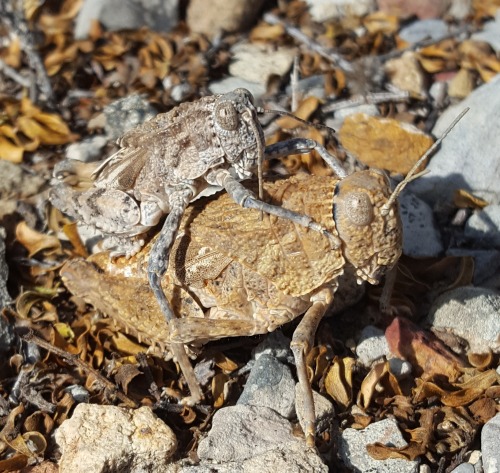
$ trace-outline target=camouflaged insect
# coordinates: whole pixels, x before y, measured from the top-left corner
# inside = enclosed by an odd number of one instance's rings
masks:
[[[306,421],[306,439],[309,444],[314,444],[314,406],[304,358],[313,345],[317,326],[332,302],[342,275],[347,272],[360,282],[378,283],[385,272],[395,264],[401,252],[401,225],[396,201],[387,211],[381,212],[390,197],[390,186],[385,173],[370,170],[358,172],[343,179],[314,176],[298,176],[264,185],[270,201],[293,211],[310,215],[339,240],[339,246],[326,236],[281,218],[267,215],[260,221],[257,210],[238,212],[238,205],[226,194],[207,202],[200,199],[186,210],[170,258],[169,270],[162,280],[163,288],[178,317],[174,324],[166,325],[147,283],[147,271],[152,243],[130,259],[121,258],[115,261],[105,252],[86,259],[67,262],[61,274],[68,288],[139,337],[164,348],[170,347],[172,342],[194,345],[224,337],[252,335],[269,332],[303,314],[303,318],[294,333],[292,344],[300,384],[305,399],[303,416]],[[195,377],[191,364],[179,362],[186,381]],[[202,398],[199,386],[193,386],[188,382],[192,395]]]

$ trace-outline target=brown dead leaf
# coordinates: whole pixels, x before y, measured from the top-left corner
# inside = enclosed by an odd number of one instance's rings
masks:
[[[491,366],[494,361],[494,354],[490,351],[487,353],[479,353],[481,354],[469,353],[467,355],[468,361],[471,366],[480,370],[483,370]]]
[[[373,35],[381,33],[388,35],[395,34],[399,29],[399,20],[397,16],[388,14],[382,11],[377,11],[366,16],[362,18],[362,23],[369,33]]]
[[[420,376],[424,372],[426,376],[443,375],[451,381],[455,381],[461,375],[461,369],[464,366],[461,360],[448,350],[446,346],[436,337],[431,333],[423,330],[415,324],[408,320],[402,317],[396,317],[392,323],[387,327],[385,334],[391,353],[410,362]]]
[[[239,365],[229,358],[224,354],[221,352],[219,352],[215,354],[214,359],[215,364],[226,373],[230,373],[238,369]]]
[[[273,25],[263,23],[253,28],[250,34],[250,41],[275,41],[279,39],[285,32],[284,26],[279,24]]]
[[[418,56],[423,69],[432,74],[445,71],[454,70],[456,69],[460,61],[460,56],[455,39],[448,39],[423,48],[419,51]]]
[[[500,62],[491,46],[486,42],[470,40],[466,40],[461,42],[458,49],[462,56],[461,63],[462,68],[476,70],[483,81],[487,82],[493,78],[500,70]]]
[[[352,403],[353,397],[353,391],[352,387],[353,377],[353,369],[355,365],[355,359],[350,357],[340,358],[336,356],[327,372],[324,383],[325,388],[328,394],[345,410]]]
[[[483,199],[475,196],[469,192],[463,189],[459,189],[455,191],[453,199],[455,207],[462,208],[482,209],[490,204]]]
[[[17,69],[21,66],[22,56],[21,46],[19,38],[15,35],[10,41],[7,47],[1,51],[0,56],[6,64],[15,69]]]
[[[366,446],[367,450],[371,457],[377,460],[396,459],[401,459],[414,460],[426,452],[432,439],[433,429],[433,422],[434,410],[428,409],[423,411],[420,420],[420,427],[408,431],[411,436],[411,440],[406,447],[394,447],[385,445],[381,443],[377,443]]]
[[[29,258],[43,250],[49,253],[61,250],[61,243],[55,236],[42,233],[32,229],[23,221],[16,226],[16,239],[28,250]]]
[[[377,363],[370,371],[364,379],[361,385],[358,395],[357,403],[364,409],[368,408],[375,394],[383,392],[385,396],[401,395],[402,393],[397,380],[394,375],[390,371],[389,362],[385,362]]]
[[[224,405],[226,392],[225,393],[226,385],[227,381],[228,383],[229,377],[227,374],[221,373],[217,373],[212,379],[212,388],[211,386],[213,401],[214,399],[214,408],[219,408]]]
[[[304,120],[308,120],[312,114],[316,111],[320,103],[319,98],[312,96],[310,96],[301,101],[297,109],[292,113],[296,116]],[[291,117],[284,116],[276,120],[276,124],[282,129],[294,129],[303,125],[300,121],[295,120]]]
[[[456,98],[465,98],[472,92],[475,87],[476,83],[476,74],[468,69],[462,67],[457,73],[451,80],[448,86],[448,96]]]
[[[392,119],[374,117],[361,113],[347,117],[339,132],[340,141],[344,147],[366,165],[400,174],[407,174],[415,163],[433,143],[433,139],[410,124],[401,123]],[[422,169],[426,168],[424,163]]]

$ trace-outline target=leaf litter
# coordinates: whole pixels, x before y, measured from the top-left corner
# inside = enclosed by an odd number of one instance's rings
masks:
[[[206,431],[213,411],[234,401],[244,382],[242,371],[258,338],[210,345],[200,352],[197,365],[212,393],[206,405],[190,408],[165,401],[181,399],[184,387],[176,364],[154,353],[143,357],[149,346],[132,334],[127,334],[66,290],[57,272],[65,260],[87,254],[74,225],[52,209],[42,209],[33,198],[27,199],[19,194],[0,197],[32,207],[37,220],[28,224],[18,206],[0,222],[7,230],[7,247],[15,305],[0,315],[25,341],[9,347],[0,364],[0,471],[20,471],[45,460],[48,472],[56,457],[50,439],[55,429],[69,416],[78,399],[75,386],[93,403],[151,407],[174,428],[180,441],[179,458],[193,452],[201,432]],[[337,338],[322,334],[307,359],[313,387],[331,398],[339,410],[340,428],[362,428],[380,419],[394,416],[409,443],[403,449],[376,444],[367,447],[373,458],[418,458],[435,468],[445,460],[449,466],[466,450],[471,449],[481,426],[497,413],[500,394],[498,355],[469,353],[466,359],[453,353],[446,345],[416,325],[437,295],[449,289],[473,283],[470,258],[450,257],[418,260],[402,257],[391,306],[398,317],[387,321],[378,311],[381,288],[370,288],[366,298],[357,307],[357,316],[346,330],[342,317],[326,321]],[[59,2],[24,2],[26,19],[40,35],[39,53],[60,105],[55,109],[34,100],[20,82],[8,81],[0,95],[0,157],[48,178],[53,164],[63,155],[63,146],[96,132],[86,125],[111,101],[135,93],[143,94],[162,112],[177,104],[171,93],[174,86],[187,83],[190,87],[182,100],[190,100],[207,91],[208,83],[227,74],[233,44],[246,34],[228,35],[215,47],[206,37],[190,33],[182,26],[170,33],[157,33],[144,28],[135,31],[107,32],[96,22],[86,40],[73,39],[74,19],[82,4],[81,0],[66,0]],[[399,54],[408,46],[398,37],[401,19],[381,12],[317,24],[312,21],[303,2],[289,0],[272,13],[282,20],[275,25],[261,20],[245,35],[249,41],[277,46],[293,44],[294,30],[305,31],[316,47],[301,43],[298,62],[302,77],[322,75],[325,97],[335,97],[327,103],[318,97],[303,97],[294,112],[303,119],[323,122],[332,106],[338,108],[371,98],[376,103],[382,80],[371,74],[370,61],[381,67],[384,55]],[[380,118],[355,115],[346,120],[339,133],[340,145],[320,130],[307,128],[285,117],[272,121],[265,129],[268,144],[298,135],[313,138],[338,154],[348,168],[371,166],[385,169],[394,174],[405,173],[432,140],[430,115],[425,97],[415,97],[410,94],[379,101]],[[500,71],[500,60],[488,44],[451,37],[420,48],[415,54],[419,67],[437,81],[453,73],[450,96],[462,97]],[[374,318],[386,331],[393,352],[410,362],[416,375],[410,379],[398,379],[385,359],[368,369],[360,366],[345,339]],[[288,157],[268,165],[271,171],[329,173],[320,157],[315,154]],[[20,38],[13,33],[0,49],[0,60],[17,72],[27,71],[29,66]],[[460,188],[455,195],[455,208],[483,208],[485,201]],[[495,14],[498,4],[491,2],[473,2],[473,19],[478,25]],[[289,108],[289,101],[269,82],[268,97]],[[337,51],[351,68],[336,65],[325,51]]]

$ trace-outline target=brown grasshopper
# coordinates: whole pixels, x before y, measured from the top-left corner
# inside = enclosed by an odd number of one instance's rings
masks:
[[[278,143],[265,148],[263,132],[257,118],[257,112],[252,95],[246,89],[237,89],[230,93],[206,97],[192,103],[184,103],[167,113],[161,114],[126,133],[118,142],[121,149],[92,170],[90,190],[76,190],[64,183],[53,187],[50,197],[52,204],[75,219],[95,228],[105,235],[104,247],[113,250],[113,256],[124,255],[131,257],[146,243],[145,234],[159,223],[163,215],[167,216],[149,258],[148,279],[168,324],[174,324],[176,317],[161,288],[161,278],[167,269],[171,249],[186,207],[209,185],[221,187],[242,207],[251,208],[286,219],[320,232],[326,232],[325,228],[308,216],[262,201],[261,183],[259,187],[259,200],[238,181],[250,177],[258,170],[260,179],[262,159],[309,152],[316,149],[341,178],[346,174],[332,156],[322,146],[310,139],[294,139]],[[65,181],[75,166],[67,159],[54,169],[55,177]],[[177,358],[185,364],[189,361],[182,345],[172,344],[172,350]],[[194,390],[194,402],[201,396],[194,378],[188,381]]]
[[[358,172],[343,179],[314,176],[294,177],[264,186],[270,201],[291,210],[310,215],[341,241],[341,245],[334,244],[331,239],[321,233],[309,230],[289,220],[267,215],[260,221],[257,209],[241,213],[233,200],[225,194],[206,203],[201,199],[186,209],[170,257],[169,269],[162,281],[164,291],[179,317],[167,326],[149,290],[147,276],[152,242],[130,259],[121,258],[113,261],[107,253],[100,253],[86,260],[70,260],[60,272],[68,288],[142,338],[162,346],[172,343],[195,344],[230,336],[246,336],[269,332],[303,314],[302,319],[294,333],[291,346],[296,362],[298,378],[305,397],[306,440],[310,444],[314,443],[314,406],[304,358],[313,345],[316,328],[332,301],[341,275],[349,265],[358,280],[376,284],[387,269],[393,267],[401,252],[401,230],[397,202],[385,207],[391,195],[388,179],[381,171],[368,170]],[[194,375],[191,365],[178,360],[187,381]]]

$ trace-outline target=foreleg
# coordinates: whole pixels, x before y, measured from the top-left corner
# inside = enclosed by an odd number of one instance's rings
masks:
[[[316,149],[318,153],[339,178],[343,178],[347,176],[347,174],[340,161],[336,157],[331,155],[324,147],[312,139],[302,138],[295,138],[273,144],[265,148],[265,159],[279,158],[291,155],[308,153]]]
[[[177,234],[181,219],[189,202],[192,197],[192,192],[189,190],[178,192],[171,196],[170,200],[171,204],[171,210],[166,219],[158,238],[155,243],[151,251],[148,264],[148,279],[152,290],[158,302],[169,329],[170,334],[178,331],[178,320],[170,304],[165,295],[161,286],[162,277],[166,272],[168,267],[169,255]],[[171,341],[170,346],[171,350],[183,373],[191,394],[189,398],[184,399],[184,403],[195,404],[200,401],[203,395],[185,348],[184,343]]]

